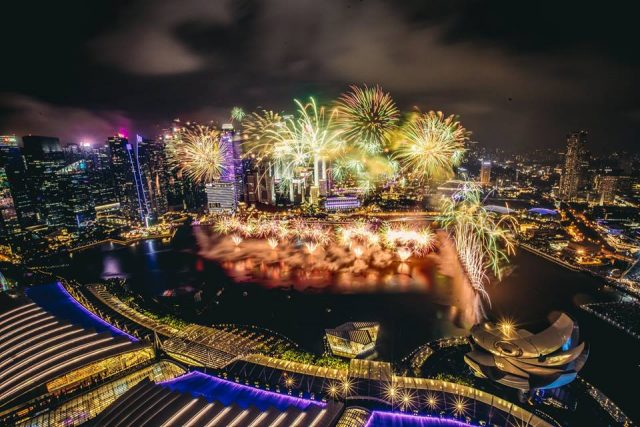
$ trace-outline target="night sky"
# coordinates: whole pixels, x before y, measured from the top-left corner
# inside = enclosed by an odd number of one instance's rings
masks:
[[[352,83],[379,83],[392,94],[403,111],[417,106],[424,110],[435,109],[460,115],[464,125],[473,131],[473,139],[489,147],[527,149],[564,146],[565,133],[578,128],[590,130],[590,146],[595,152],[616,149],[640,150],[640,72],[636,14],[627,8],[634,2],[525,1],[327,0],[87,0],[79,1],[4,1],[2,8],[2,75],[0,79],[0,133],[54,135],[68,142],[81,139],[102,140],[121,127],[153,137],[174,118],[227,121],[230,108],[236,104],[250,111],[259,107],[292,110],[292,98],[313,95],[328,102]]]

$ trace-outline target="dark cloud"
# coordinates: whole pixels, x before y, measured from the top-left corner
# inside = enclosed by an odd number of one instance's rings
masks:
[[[184,40],[180,38],[178,31],[182,26],[191,25],[209,26],[229,23],[230,19],[229,1],[185,0],[178,2],[170,0],[145,0],[132,3],[131,7],[123,12],[121,17],[115,24],[113,29],[90,42],[90,47],[96,59],[107,64],[112,65],[124,71],[144,75],[165,75],[185,73],[200,70],[209,65],[212,55],[200,55],[192,50]]]
[[[520,147],[561,146],[564,134],[575,128],[589,128],[594,147],[633,147],[640,132],[637,118],[639,89],[634,82],[638,67],[629,15],[615,17],[615,5],[597,9],[579,2],[535,2],[523,9],[522,2],[358,0],[183,0],[137,0],[129,2],[92,1],[92,7],[66,4],[51,12],[50,20],[39,18],[23,40],[16,39],[8,53],[20,59],[21,66],[0,83],[0,90],[24,94],[42,102],[94,112],[121,111],[149,134],[176,116],[211,116],[222,121],[232,104],[251,109],[260,105],[277,109],[291,108],[291,99],[312,94],[326,100],[334,97],[351,82],[379,83],[392,92],[402,108],[438,109],[460,115],[479,141],[491,146]],[[0,116],[0,125],[10,129],[12,114]],[[60,17],[55,31],[49,35],[47,24]]]
[[[120,112],[114,111],[90,111],[83,109],[71,107],[51,105],[23,95],[3,94],[0,97],[0,109],[5,109],[10,112],[6,115],[6,123],[11,123],[11,127],[3,129],[4,133],[15,133],[19,135],[33,134],[38,135],[53,135],[59,137],[64,143],[81,141],[90,142],[96,142],[96,135],[110,136],[122,129],[130,129],[131,121]]]

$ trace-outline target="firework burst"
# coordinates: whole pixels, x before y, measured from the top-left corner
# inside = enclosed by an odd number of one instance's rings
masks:
[[[399,257],[403,258],[399,251],[402,250],[404,254],[409,254],[405,259],[414,254],[422,256],[429,252],[435,246],[435,236],[431,229],[425,227],[421,229],[415,228],[411,228],[405,225],[395,225],[386,225],[382,231],[385,245],[390,248],[397,248]]]
[[[337,231],[342,244],[348,247],[357,246],[355,247],[368,246],[373,246],[378,244],[380,240],[378,235],[366,221],[362,220],[357,220],[346,226],[339,227]]]
[[[219,233],[224,234],[241,233],[244,226],[242,221],[238,217],[234,216],[223,216],[218,218],[214,226],[214,230]]]
[[[457,166],[461,161],[465,151],[464,144],[468,138],[469,134],[454,115],[445,117],[443,113],[431,111],[427,113],[414,113],[400,131],[396,148],[395,157],[409,174],[420,180],[433,178],[448,177],[453,173],[453,167]]]
[[[242,122],[246,115],[245,111],[240,107],[236,106],[234,106],[231,110],[231,119],[239,123]]]
[[[309,102],[305,104],[297,100],[293,100],[297,107],[297,116],[284,118],[277,114],[270,111],[264,111],[260,114],[254,113],[244,122],[244,128],[248,138],[245,144],[245,150],[248,155],[260,161],[268,161],[270,173],[278,179],[281,192],[291,191],[293,184],[301,180],[300,172],[313,165],[314,172],[313,176],[315,185],[319,185],[320,175],[320,164],[337,157],[341,149],[341,140],[338,132],[333,124],[334,113],[326,111],[324,107],[318,105],[314,98],[309,98]]]
[[[167,143],[167,149],[168,159],[171,165],[179,170],[188,177],[198,182],[210,182],[220,177],[226,170],[225,160],[228,158],[228,153],[229,147],[220,141],[220,132],[213,128],[201,125],[196,125],[181,132],[180,137]]]
[[[381,87],[377,85],[373,87],[352,85],[348,92],[342,94],[336,103],[337,123],[343,134],[344,139],[351,144],[355,145],[369,155],[376,154],[383,152],[391,133],[396,127],[399,116],[399,111],[389,93],[383,91]]]
[[[284,119],[279,114],[269,110],[263,110],[259,113],[255,112],[249,115],[245,116],[242,122],[243,126],[243,133],[248,137],[243,144],[243,148],[246,155],[255,158],[259,161],[267,158],[272,155],[274,147],[273,133],[284,126]]]
[[[514,251],[514,245],[511,233],[516,227],[517,221],[509,215],[502,216],[498,219],[484,207],[481,190],[475,185],[467,184],[451,197],[443,199],[441,211],[443,216],[441,221],[444,227],[450,230],[460,261],[471,284],[475,289],[488,299],[484,286],[487,279],[487,270],[491,271],[497,278],[501,279],[502,266]]]

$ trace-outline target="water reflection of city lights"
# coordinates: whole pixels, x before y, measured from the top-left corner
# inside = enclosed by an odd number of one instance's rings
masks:
[[[274,238],[269,238],[268,240],[267,238],[268,245],[269,245],[271,249],[275,249],[278,245],[278,240]]]
[[[312,254],[318,249],[319,245],[318,243],[314,242],[306,242],[305,245],[309,254]]]
[[[237,235],[233,235],[231,238],[231,239],[235,245],[235,246],[239,246],[243,239],[242,237]]]
[[[396,250],[398,256],[402,262],[406,261],[412,254],[412,252],[410,249],[403,247],[401,247]]]

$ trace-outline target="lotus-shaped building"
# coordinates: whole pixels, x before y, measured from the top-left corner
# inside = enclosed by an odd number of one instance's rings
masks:
[[[548,328],[536,335],[524,329],[518,329],[508,322],[496,323],[487,322],[475,325],[471,330],[471,339],[472,351],[465,355],[465,361],[478,377],[487,378],[510,387],[525,391],[533,389],[547,389],[559,387],[569,383],[575,379],[577,374],[584,365],[588,356],[588,348],[584,342],[579,343],[579,330],[577,324],[567,315],[562,313]]]

